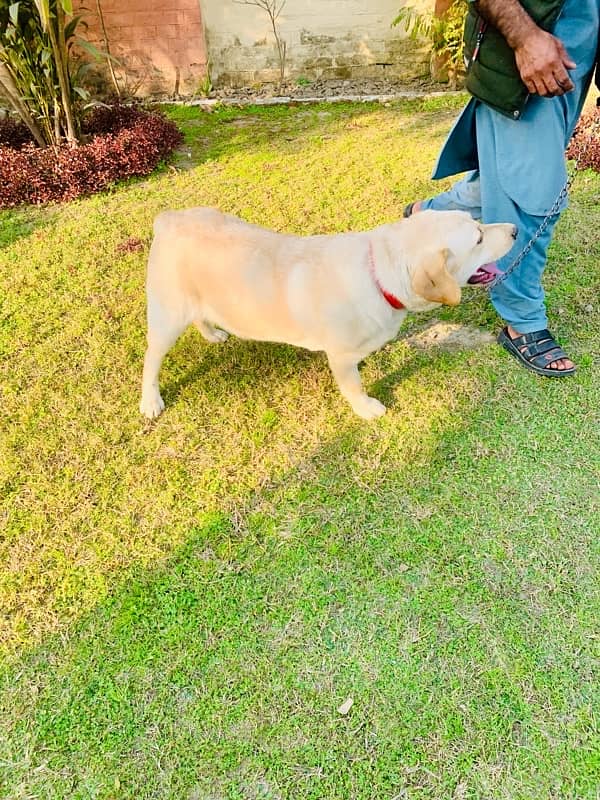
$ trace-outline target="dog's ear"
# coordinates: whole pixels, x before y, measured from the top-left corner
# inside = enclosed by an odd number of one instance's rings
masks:
[[[460,286],[447,270],[447,250],[442,250],[428,255],[417,264],[412,275],[412,286],[415,293],[427,300],[451,306],[460,304],[461,294]]]

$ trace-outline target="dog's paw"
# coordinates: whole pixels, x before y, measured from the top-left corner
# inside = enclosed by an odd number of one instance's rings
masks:
[[[369,420],[375,419],[382,416],[386,411],[386,407],[379,400],[366,395],[353,403],[353,409],[357,415],[364,419]]]
[[[161,414],[165,407],[164,401],[158,392],[154,395],[149,397],[142,397],[139,408],[142,415],[143,415],[149,419],[153,419],[157,417]]]

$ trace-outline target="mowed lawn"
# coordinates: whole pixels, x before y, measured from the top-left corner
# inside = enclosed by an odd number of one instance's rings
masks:
[[[323,356],[284,346],[235,340],[211,346],[191,329],[168,355],[160,377],[167,410],[156,422],[145,422],[137,413],[145,330],[144,271],[153,218],[162,209],[211,204],[271,228],[305,234],[364,229],[399,217],[405,203],[435,191],[429,177],[436,154],[462,100],[444,99],[377,105],[340,105],[203,112],[184,106],[167,110],[186,132],[186,146],[160,174],[69,205],[0,213],[0,533],[1,561],[0,797],[122,800],[420,800],[597,799],[600,785],[600,317],[599,313],[600,175],[580,173],[553,245],[546,280],[551,327],[581,367],[575,379],[548,381],[526,372],[485,336],[465,337],[472,328],[494,334],[501,324],[482,293],[467,289],[461,307],[409,318],[398,340],[368,359],[361,369],[366,387],[390,407],[377,423],[361,422],[339,396]],[[445,337],[454,325],[459,331],[458,345]]]

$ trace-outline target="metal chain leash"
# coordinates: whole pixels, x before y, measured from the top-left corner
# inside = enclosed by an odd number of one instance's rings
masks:
[[[558,214],[564,201],[568,194],[574,180],[579,169],[579,164],[585,155],[593,140],[594,133],[596,129],[600,129],[600,117],[592,125],[588,138],[584,145],[582,150],[576,159],[573,168],[555,201],[532,237],[505,271],[491,282],[486,288],[489,292],[505,281],[520,265],[533,248],[536,243],[546,230],[552,218]]]

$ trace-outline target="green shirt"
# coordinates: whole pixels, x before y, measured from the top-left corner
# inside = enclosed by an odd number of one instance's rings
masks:
[[[475,0],[469,0],[469,8],[465,24],[464,43],[465,63],[467,70],[466,87],[473,96],[505,115],[519,120],[529,96],[528,90],[521,80],[513,51],[499,31],[485,21],[477,11]],[[552,30],[564,4],[564,0],[520,0],[521,5],[541,28],[548,31]],[[598,71],[596,71],[596,82],[600,86]],[[596,47],[598,35],[596,31]]]

